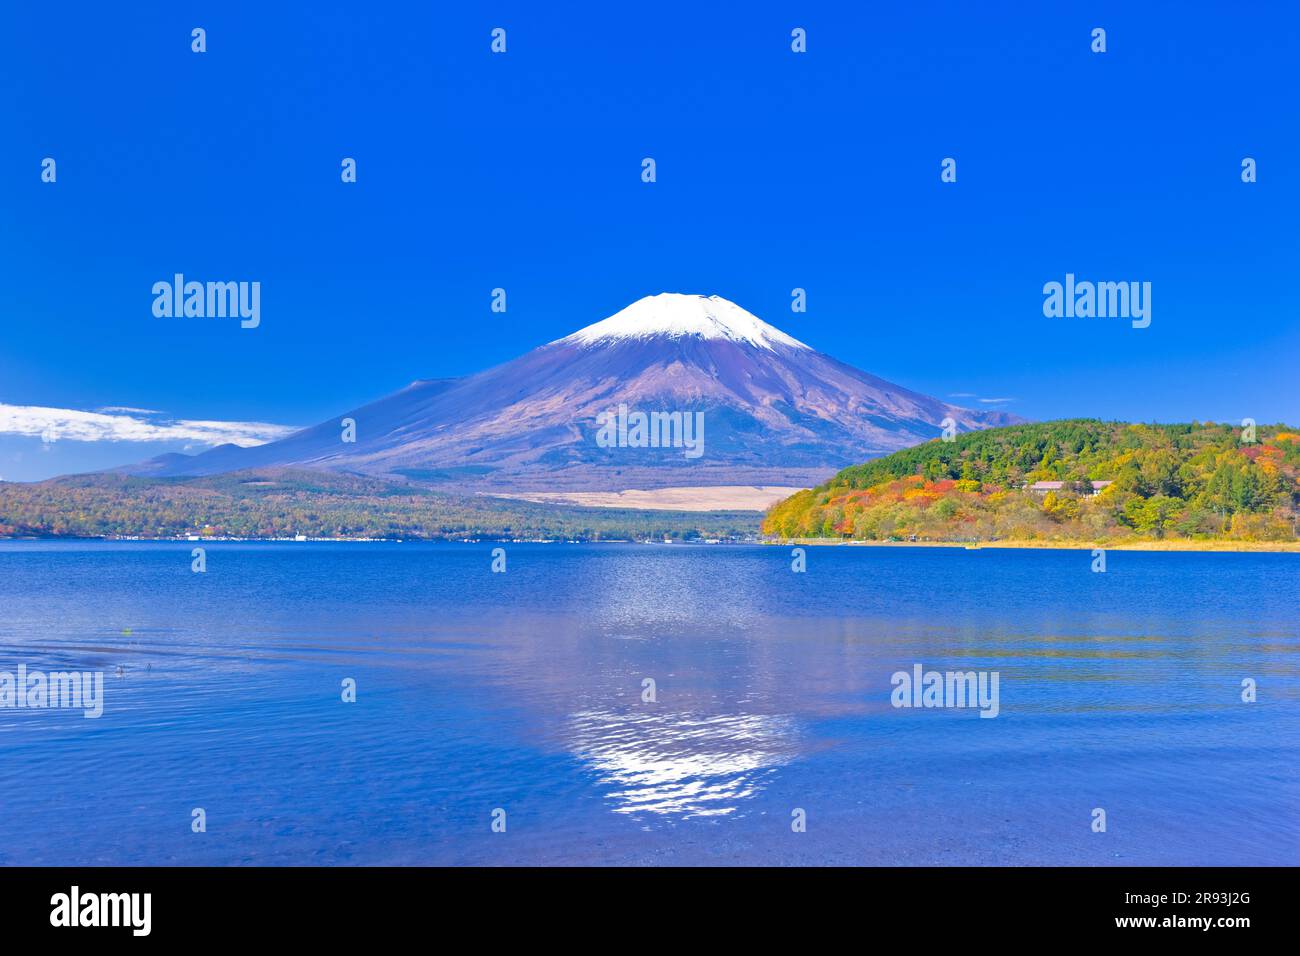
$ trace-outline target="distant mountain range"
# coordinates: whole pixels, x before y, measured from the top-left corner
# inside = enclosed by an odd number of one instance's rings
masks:
[[[139,476],[197,476],[268,467],[323,469],[493,491],[616,491],[632,488],[726,485],[812,485],[846,465],[913,445],[939,435],[946,417],[966,432],[1023,421],[1008,413],[965,409],[887,382],[822,354],[721,297],[666,293],[645,297],[612,316],[501,365],[464,378],[417,381],[398,392],[272,443],[249,448],[224,445],[198,455],[167,455],[117,471]],[[703,454],[688,458],[681,448],[601,447],[598,416],[624,405],[630,412],[703,413]],[[355,442],[344,442],[344,419],[355,421]]]

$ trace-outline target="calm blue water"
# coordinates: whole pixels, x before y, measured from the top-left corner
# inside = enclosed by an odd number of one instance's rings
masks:
[[[208,544],[208,573],[191,573],[190,543],[0,543],[0,669],[104,670],[105,715],[93,721],[72,710],[0,710],[0,864],[801,864],[1300,864],[1300,554],[1109,553],[1107,574],[1092,574],[1089,552],[810,547],[806,574],[792,574],[788,547],[507,545],[507,573],[490,573],[492,544]],[[981,720],[974,710],[892,708],[890,675],[918,663],[937,670],[998,671],[1001,715]],[[1241,680],[1258,681],[1258,702],[1241,702]],[[194,807],[207,811],[207,833],[190,832]],[[1107,811],[1107,833],[1092,833],[1092,809]],[[356,679],[357,702],[341,702],[343,679]],[[792,809],[806,811],[807,832],[791,832]],[[505,809],[506,833],[491,832],[493,809]],[[656,681],[657,701],[642,702],[642,679]]]

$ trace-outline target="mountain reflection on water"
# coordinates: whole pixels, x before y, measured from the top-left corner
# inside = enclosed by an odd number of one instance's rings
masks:
[[[793,718],[746,714],[619,713],[608,711],[585,711],[572,715],[572,749],[576,756],[593,767],[616,812],[693,816],[722,816],[735,812],[747,798],[754,796],[774,769],[794,759],[797,726]]]

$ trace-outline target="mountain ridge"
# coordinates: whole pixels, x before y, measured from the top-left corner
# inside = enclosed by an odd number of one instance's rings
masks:
[[[399,391],[268,444],[243,449],[216,448],[182,461],[171,455],[115,471],[135,475],[192,476],[261,467],[303,467],[392,476],[493,489],[613,491],[687,485],[808,485],[855,461],[896,450],[938,435],[947,418],[959,432],[1020,421],[1007,413],[965,409],[885,381],[813,349],[724,298],[664,293],[643,298],[615,314],[499,365],[456,379],[418,379]],[[622,404],[642,410],[699,413],[706,427],[704,455],[689,461],[678,448],[602,447],[596,440],[597,416]],[[355,443],[343,442],[343,421],[355,421]]]

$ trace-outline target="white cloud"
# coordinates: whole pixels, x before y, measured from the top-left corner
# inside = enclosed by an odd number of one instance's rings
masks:
[[[40,437],[47,442],[58,440],[93,442],[135,442],[190,441],[209,446],[231,443],[244,447],[255,446],[284,437],[296,431],[298,427],[256,422],[235,422],[150,419],[160,413],[136,410],[137,414],[109,413],[110,409],[94,412],[33,406],[20,406],[0,403],[0,434]]]
[[[989,405],[1001,404],[1014,402],[1018,399],[1011,397],[977,397],[978,393],[966,392],[958,392],[956,393],[948,393],[948,398],[963,399],[976,399],[978,403]]]

